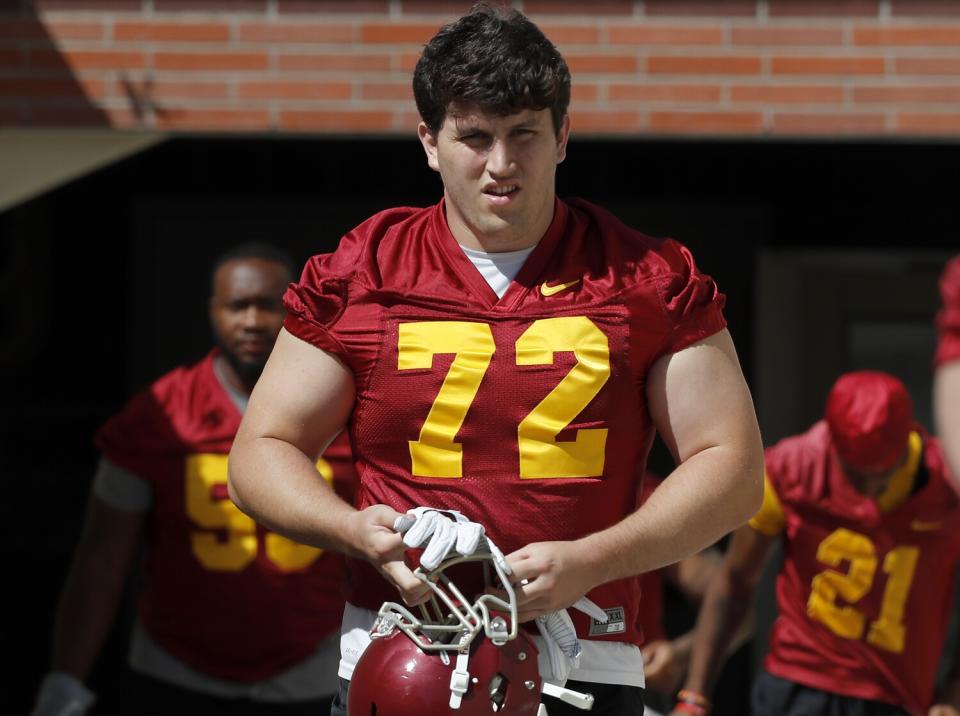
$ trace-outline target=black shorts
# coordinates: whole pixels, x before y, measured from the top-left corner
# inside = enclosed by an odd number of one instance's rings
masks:
[[[908,716],[907,712],[899,707],[883,702],[835,694],[799,684],[762,671],[755,680],[753,689],[752,708],[753,716]]]
[[[550,696],[542,696],[542,701],[546,706],[550,716],[641,716],[644,712],[643,696],[644,690],[639,687],[568,681],[566,686],[572,690],[593,694],[595,698],[593,710],[585,711],[564,703]],[[346,716],[346,709],[349,681],[340,678],[339,683],[339,690],[330,710],[331,716]]]

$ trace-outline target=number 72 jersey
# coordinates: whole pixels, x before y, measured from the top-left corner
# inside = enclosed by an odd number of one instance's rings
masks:
[[[774,491],[779,505],[784,557],[776,588],[778,616],[772,631],[765,668],[773,674],[815,688],[844,695],[898,704],[912,712],[926,712],[933,698],[934,683],[953,604],[954,571],[960,556],[960,505],[947,479],[938,441],[918,431],[912,437],[915,489],[897,506],[881,510],[882,499],[870,499],[858,493],[846,478],[832,452],[827,426],[821,420],[806,433],[782,441],[766,451],[768,487]],[[750,525],[771,534],[770,497]]]
[[[502,298],[496,296],[446,228],[443,204],[425,209],[394,209],[377,215],[344,237],[337,252],[309,260],[300,283],[287,292],[287,331],[342,359],[355,375],[356,394],[350,434],[360,469],[357,507],[384,503],[401,512],[419,504],[456,509],[481,524],[506,553],[533,542],[576,539],[613,525],[632,511],[653,433],[645,392],[647,371],[656,360],[724,328],[723,298],[710,278],[698,272],[687,250],[675,242],[651,239],[625,227],[608,214],[586,202],[557,202],[553,222]],[[573,616],[581,636],[635,642],[639,637],[633,630],[637,593],[635,579],[603,586],[590,595],[599,605],[621,615],[614,630],[603,632],[580,615]],[[397,593],[367,565],[352,561],[349,602],[374,611]]]

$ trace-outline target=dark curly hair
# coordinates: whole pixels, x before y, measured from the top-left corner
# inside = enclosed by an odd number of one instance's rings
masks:
[[[503,116],[527,109],[539,110],[549,108],[555,130],[559,130],[570,100],[570,72],[562,56],[536,25],[515,9],[479,3],[459,19],[442,27],[424,48],[413,75],[413,90],[418,110],[425,124],[434,134],[440,130],[451,104],[475,105],[485,112]]]

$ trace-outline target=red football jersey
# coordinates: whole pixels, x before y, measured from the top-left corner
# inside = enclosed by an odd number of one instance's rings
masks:
[[[939,331],[939,341],[935,361],[937,365],[951,361],[960,359],[960,256],[956,256],[948,263],[943,272],[940,281],[940,288],[943,306],[937,317],[937,323]]]
[[[274,675],[308,657],[326,636],[338,629],[342,616],[342,556],[295,543],[263,528],[238,510],[227,495],[227,456],[242,416],[213,373],[214,351],[199,363],[170,372],[134,398],[99,430],[96,441],[105,458],[151,482],[154,499],[148,524],[143,587],[137,609],[149,637],[180,660],[209,675],[239,681],[257,681]],[[352,499],[354,478],[349,442],[345,433],[329,448],[317,468],[347,500]]]
[[[882,513],[876,501],[858,493],[846,477],[832,451],[827,425],[822,420],[805,433],[782,441],[766,451],[767,474],[782,507],[784,557],[776,588],[778,611],[765,664],[769,672],[804,685],[839,694],[897,704],[913,712],[925,712],[933,697],[934,682],[951,611],[955,564],[960,556],[960,504],[947,479],[939,443],[922,432],[923,450],[917,480],[927,479],[897,507]]]
[[[359,470],[358,508],[384,503],[401,512],[418,505],[455,509],[486,526],[489,536],[507,553],[534,541],[575,539],[608,527],[632,512],[653,433],[643,387],[652,362],[724,328],[723,299],[712,280],[698,271],[688,251],[676,242],[652,239],[626,227],[604,211],[583,201],[557,202],[553,222],[500,300],[462,251],[447,227],[443,203],[424,209],[400,208],[379,213],[344,237],[335,253],[311,258],[300,281],[286,293],[289,332],[341,358],[353,371],[357,390],[350,431]],[[631,578],[603,585],[588,596],[611,613],[610,627],[600,627],[575,610],[571,612],[580,634],[636,643],[637,581]],[[367,562],[348,560],[348,602],[373,611],[397,593]]]

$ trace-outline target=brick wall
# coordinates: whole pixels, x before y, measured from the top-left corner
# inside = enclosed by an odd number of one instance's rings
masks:
[[[424,40],[471,3],[409,0],[0,0],[0,126],[104,126],[182,131],[327,132],[357,134],[408,134],[418,121],[410,92],[410,74]],[[822,135],[915,135],[953,137],[960,135],[960,2],[949,0],[603,0],[592,2],[514,0],[552,38],[566,56],[575,79],[571,115],[577,134]]]

